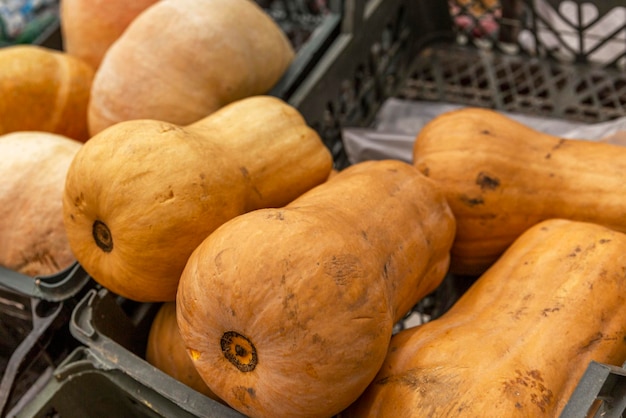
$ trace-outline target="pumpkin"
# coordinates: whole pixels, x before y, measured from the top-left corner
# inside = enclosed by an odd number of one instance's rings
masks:
[[[89,138],[87,123],[87,109],[94,72],[90,66],[81,60],[63,52],[35,45],[16,45],[0,48],[0,123],[0,134],[22,131],[40,131],[54,133],[84,142]]]
[[[562,219],[550,219],[535,225],[523,233],[491,267],[463,295],[446,314],[428,323],[401,331],[393,337],[384,363],[375,379],[358,400],[342,413],[340,417],[558,417],[591,360],[620,366],[626,359],[626,274],[626,235],[596,224]]]
[[[263,9],[251,0],[177,0],[158,2],[137,16],[113,45],[109,48],[96,73],[93,85],[88,116],[90,131],[92,135],[117,122],[135,119],[154,119],[181,125],[187,125],[205,117],[226,104],[249,96],[266,94],[282,76],[293,59],[294,51],[288,39],[281,29]]]
[[[121,35],[129,24],[144,10],[159,0],[134,0],[130,1],[118,0],[62,0],[59,7],[60,25],[63,41],[63,48],[67,53],[80,58],[95,69],[99,67],[103,57],[109,48]]]
[[[353,402],[373,378],[381,365],[395,324],[421,299],[441,283],[447,270],[454,229],[454,218],[442,194],[432,182],[407,163],[395,160],[365,161],[351,166],[281,208],[266,208],[243,214],[225,223],[206,238],[191,255],[181,277],[177,297],[177,316],[180,332],[197,370],[211,389],[234,409],[250,417],[309,417],[332,416]]]
[[[68,171],[64,194],[64,218],[70,245],[79,262],[96,281],[116,294],[140,302],[174,301],[180,275],[190,254],[201,241],[222,223],[245,212],[263,207],[282,206],[312,187],[325,181],[332,168],[332,157],[316,132],[308,127],[298,111],[280,99],[269,96],[255,96],[232,103],[198,122],[184,127],[161,121],[147,120],[124,121],[110,127],[90,139],[75,157]]]
[[[75,261],[64,230],[62,207],[62,198],[66,173],[73,158],[83,143],[60,135],[44,132],[29,132],[25,131],[0,135],[0,153],[4,161],[0,165],[0,245],[0,265],[31,277],[51,275],[67,267]]]
[[[222,402],[206,385],[195,368],[186,350],[179,332],[177,323],[175,302],[171,301],[162,304],[157,313],[151,325],[148,337],[145,357],[146,361],[165,373],[193,389],[217,401]]]
[[[442,114],[424,126],[416,138],[413,150],[413,164],[443,189],[457,221],[457,232],[452,251],[451,272],[461,275],[477,276],[483,273],[521,233],[536,223],[549,218],[561,218],[599,223],[626,233],[626,203],[618,198],[626,193],[626,148],[615,145],[580,139],[565,139],[539,132],[496,111],[477,108],[463,108]]]

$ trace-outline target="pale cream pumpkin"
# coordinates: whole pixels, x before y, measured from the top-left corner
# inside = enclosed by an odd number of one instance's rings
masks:
[[[136,17],[107,52],[95,76],[89,108],[89,127],[92,135],[117,122],[135,119],[154,119],[185,126],[201,119],[230,102],[250,96],[268,93],[287,69],[295,54],[290,42],[280,28],[263,9],[251,0],[161,0]]]
[[[28,132],[24,131],[0,135],[0,154],[3,160],[0,166],[0,252],[0,265],[29,276],[51,275],[67,267],[75,261],[67,239],[63,223],[62,200],[66,173],[74,156],[81,147],[82,143],[60,135],[43,132]]]

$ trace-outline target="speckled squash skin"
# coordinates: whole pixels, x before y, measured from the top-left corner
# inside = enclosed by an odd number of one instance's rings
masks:
[[[144,11],[131,22],[121,36],[110,46],[95,75],[88,112],[89,129],[92,136],[115,123],[135,119],[155,119],[185,126],[203,118],[228,103],[254,95],[267,94],[285,72],[295,56],[291,43],[273,19],[253,0],[161,0]]]
[[[340,417],[558,417],[591,360],[621,366],[626,359],[626,273],[626,235],[596,224],[557,219],[540,222],[522,234],[491,268],[486,271],[449,311],[439,318],[420,326],[401,331],[393,337],[386,359],[374,381],[359,399]]]
[[[222,402],[207,386],[198,373],[187,352],[177,325],[175,302],[171,301],[162,304],[152,323],[147,341],[146,354],[146,361],[165,373],[195,390],[217,401]]]
[[[157,302],[174,300],[180,275],[191,252],[217,227],[233,217],[257,208],[282,206],[327,179],[332,167],[332,157],[316,132],[308,126],[297,110],[278,98],[267,96],[256,96],[235,102],[198,122],[184,127],[161,121],[143,120],[121,122],[92,137],[75,157],[68,171],[63,198],[64,219],[70,245],[79,262],[96,281],[115,293],[133,300]]]
[[[55,274],[75,262],[65,231],[63,222],[62,199],[66,174],[73,158],[81,147],[82,143],[60,135],[36,131],[31,132],[25,131],[0,135],[0,154],[3,160],[0,166],[0,252],[0,265],[31,277]]]
[[[457,236],[452,250],[451,271],[456,274],[478,276],[486,270],[522,232],[540,221],[551,218],[561,218],[598,223],[626,233],[626,202],[616,197],[626,194],[626,148],[614,145],[581,139],[564,139],[539,132],[496,111],[476,108],[464,108],[443,114],[428,123],[416,137],[413,152],[413,163],[444,190],[457,221]]]
[[[87,63],[64,52],[33,45],[17,45],[0,48],[0,134],[22,131],[39,131],[53,133],[83,142],[89,138],[87,112],[94,71]]]
[[[191,256],[181,277],[177,298],[177,317],[181,334],[199,373],[213,391],[235,409],[250,417],[330,417],[353,402],[373,378],[383,361],[394,325],[421,299],[440,284],[448,268],[449,251],[454,235],[454,220],[446,201],[434,184],[411,165],[400,161],[386,160],[364,162],[348,167],[284,207],[263,209],[241,215],[224,224],[202,242]]]

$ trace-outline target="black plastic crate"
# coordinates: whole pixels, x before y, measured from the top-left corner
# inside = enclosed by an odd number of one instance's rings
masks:
[[[76,263],[54,275],[34,278],[0,267],[0,369],[2,373],[0,384],[0,415],[4,416],[10,411],[18,409],[32,397],[41,386],[50,378],[52,370],[56,367],[76,344],[70,334],[68,325],[71,313],[77,300],[92,282],[81,266]]]
[[[37,395],[30,400],[30,404],[19,412],[18,417],[46,417],[53,416],[95,418],[106,416],[161,417],[179,417],[227,418],[243,417],[240,413],[192,389],[148,363],[145,359],[147,340],[152,322],[161,305],[160,303],[139,303],[120,297],[105,289],[93,289],[88,291],[74,309],[69,326],[70,332],[83,346],[55,370],[53,377]]]
[[[197,416],[224,417],[235,416],[224,413],[213,405],[189,404],[194,402],[194,396],[171,399],[183,392],[176,386],[176,382],[162,382],[159,378],[155,383],[166,383],[173,395],[165,396],[160,392],[153,389],[151,385],[146,386],[111,363],[115,360],[103,358],[86,347],[77,347],[54,372],[54,377],[32,401],[15,416],[19,417],[48,418],[52,417],[75,418],[126,417],[145,418],[168,417],[192,418]],[[194,408],[201,408],[202,415],[194,414]]]
[[[453,103],[576,121],[602,122],[626,115],[626,32],[623,15],[623,1],[605,0],[590,2],[558,0],[545,0],[542,7],[537,7],[534,0],[370,0],[366,1],[344,0],[341,31],[333,37],[311,73],[295,88],[282,95],[300,110],[308,121],[321,135],[333,153],[337,168],[349,165],[341,139],[342,127],[369,127],[385,99],[391,97]],[[577,21],[578,13],[594,16]],[[491,28],[485,29],[485,16],[489,17]],[[612,55],[605,52],[610,48],[618,48]],[[613,16],[616,24],[606,24]]]

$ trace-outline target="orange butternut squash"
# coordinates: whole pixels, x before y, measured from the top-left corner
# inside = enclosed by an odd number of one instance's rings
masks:
[[[626,235],[596,224],[551,218],[526,230],[446,313],[431,322],[401,331],[393,337],[384,363],[375,379],[358,400],[342,413],[343,417],[558,417],[591,360],[620,366],[626,359],[626,274]]]
[[[441,283],[448,268],[449,252],[454,233],[454,220],[444,197],[434,184],[409,164],[393,160],[363,162],[346,168],[324,183],[310,190],[284,207],[260,209],[239,216],[225,223],[206,238],[191,255],[181,277],[177,297],[177,316],[180,332],[196,368],[211,390],[235,409],[250,417],[298,416],[303,417],[331,416],[351,404],[374,377],[383,361],[394,325],[421,299]]]
[[[94,73],[93,69],[84,61],[60,51],[33,45],[18,45],[0,48],[0,134],[22,131],[40,131],[53,133],[83,142],[89,138],[87,119],[87,110]]]
[[[412,162],[426,175],[437,183],[445,193],[457,221],[456,239],[452,250],[451,271],[456,274],[478,276],[486,270],[522,232],[540,221],[551,218],[561,218],[598,223],[626,233],[626,202],[618,197],[626,194],[626,148],[615,145],[580,139],[565,139],[539,132],[496,111],[476,108],[465,108],[440,115],[425,126],[415,139]]]
[[[121,122],[108,128],[90,139],[75,157],[68,171],[63,198],[64,219],[69,241],[75,255],[87,272],[100,284],[117,294],[136,301],[174,301],[180,275],[190,254],[213,230],[226,221],[245,212],[264,207],[283,206],[309,189],[325,181],[332,168],[332,157],[316,132],[307,125],[298,111],[280,99],[268,96],[256,96],[232,103],[198,122],[184,127],[157,120],[140,120]]]
[[[110,46],[95,75],[88,114],[89,128],[92,135],[117,122],[135,119],[155,119],[185,126],[201,119],[230,102],[251,96],[268,93],[286,70],[293,59],[295,53],[287,37],[267,13],[252,0],[177,0],[157,2],[134,19],[114,44]]]

